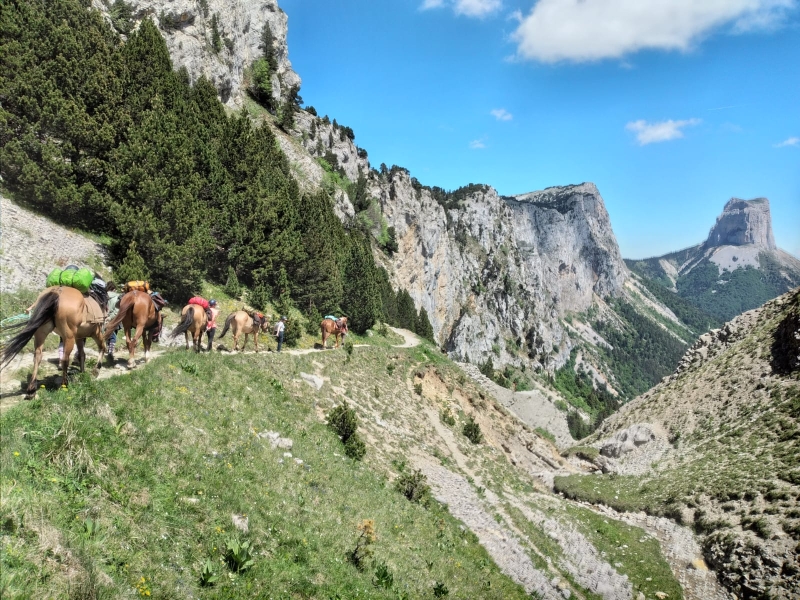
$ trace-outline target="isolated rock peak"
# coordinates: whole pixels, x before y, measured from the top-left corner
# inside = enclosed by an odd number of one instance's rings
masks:
[[[773,235],[769,202],[768,198],[758,198],[750,200],[732,198],[726,204],[721,215],[717,219],[704,245],[707,248],[728,245],[740,246],[747,245],[752,245],[764,250],[775,251],[777,247]]]

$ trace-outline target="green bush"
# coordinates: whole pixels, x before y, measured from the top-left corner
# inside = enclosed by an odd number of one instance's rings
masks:
[[[349,438],[355,434],[358,427],[358,418],[354,410],[350,407],[346,401],[343,404],[336,407],[331,410],[328,416],[327,422],[328,426],[336,432],[345,444]]]
[[[474,418],[471,414],[469,418],[465,424],[462,431],[465,436],[474,444],[480,444],[483,439],[483,436],[479,424],[475,422]]]
[[[229,266],[227,278],[224,290],[226,294],[235,299],[239,299],[241,292],[241,287],[238,280],[236,273],[232,266]]]
[[[404,495],[409,501],[425,505],[429,501],[430,495],[430,487],[427,483],[427,478],[419,469],[412,473],[402,473],[395,482],[395,489]]]
[[[456,424],[456,420],[454,416],[449,408],[446,408],[440,412],[440,420],[444,423],[452,427]]]
[[[357,433],[353,433],[344,444],[345,454],[350,458],[357,460],[362,460],[366,453],[366,445]]]

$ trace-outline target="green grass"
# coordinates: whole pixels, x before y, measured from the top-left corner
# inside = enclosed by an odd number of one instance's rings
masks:
[[[2,568],[3,598],[66,597],[77,589],[84,598],[131,596],[149,591],[153,598],[193,597],[395,597],[402,591],[413,597],[429,597],[435,581],[444,582],[453,597],[468,597],[474,589],[487,589],[483,597],[524,598],[522,590],[501,574],[474,538],[464,536],[457,521],[435,503],[429,510],[409,502],[366,465],[343,458],[340,441],[317,417],[312,405],[288,391],[290,381],[308,362],[297,357],[273,355],[205,356],[175,352],[128,376],[99,382],[83,376],[66,391],[46,392],[2,416]],[[355,548],[358,524],[365,519],[375,520],[374,562],[387,565],[394,581],[392,589],[374,587],[372,559],[362,573],[347,561],[347,553]],[[223,546],[232,534],[251,541],[254,557],[253,568],[234,575],[223,562]],[[300,466],[255,434],[271,429],[294,440],[293,455],[305,461]],[[209,559],[219,580],[211,587],[200,587],[201,570]],[[313,355],[329,369],[339,369],[343,363],[340,352]],[[233,513],[249,518],[249,534],[236,534],[230,521]],[[421,357],[434,353],[423,347],[410,352]]]
[[[616,569],[620,573],[628,576],[635,590],[643,593],[648,598],[654,597],[657,591],[666,593],[668,598],[674,600],[683,598],[683,593],[668,564],[661,554],[659,542],[645,533],[642,529],[600,515],[588,509],[567,505],[567,513],[580,532],[584,534],[612,565],[621,564]]]

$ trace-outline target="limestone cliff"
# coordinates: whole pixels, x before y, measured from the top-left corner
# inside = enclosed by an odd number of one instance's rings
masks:
[[[277,0],[130,0],[126,3],[131,8],[134,28],[144,18],[153,18],[158,25],[166,41],[175,68],[186,67],[192,82],[204,75],[215,84],[223,102],[234,108],[242,105],[247,70],[257,58],[264,55],[260,47],[264,26],[269,26],[274,40],[273,49],[277,63],[277,72],[272,75],[272,96],[278,101],[284,99],[290,87],[300,84],[300,77],[293,71],[288,58],[287,35],[287,15],[279,8]],[[113,22],[111,0],[92,0],[92,6],[103,12],[109,22]],[[213,46],[213,19],[216,23],[216,28],[220,38],[220,49],[216,52]]]
[[[518,349],[545,368],[553,368],[564,361],[572,345],[560,321],[567,313],[588,310],[594,297],[621,293],[627,275],[602,198],[593,183],[554,188],[513,197],[502,197],[490,186],[476,186],[453,207],[446,208],[435,200],[429,190],[420,186],[402,169],[370,177],[370,194],[380,201],[384,217],[396,230],[399,252],[385,261],[396,286],[406,287],[417,305],[426,308],[438,340],[455,359],[482,362],[492,355],[497,363],[522,363]]]
[[[721,215],[717,219],[704,245],[707,248],[729,245],[741,246],[746,245],[753,245],[761,249],[772,251],[777,249],[772,231],[769,201],[765,198],[758,198],[749,201],[733,198],[726,203]]]

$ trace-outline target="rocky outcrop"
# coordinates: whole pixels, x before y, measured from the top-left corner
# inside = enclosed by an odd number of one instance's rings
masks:
[[[721,215],[716,220],[703,247],[708,248],[727,245],[739,246],[748,245],[754,245],[763,250],[773,251],[777,249],[772,231],[769,201],[765,198],[759,198],[747,201],[735,198],[731,198],[726,204]]]
[[[602,199],[593,183],[555,188],[514,197],[502,197],[490,186],[473,186],[455,205],[438,203],[428,189],[422,187],[401,168],[384,175],[371,175],[368,192],[379,201],[388,225],[395,227],[399,250],[391,259],[382,256],[396,286],[407,288],[417,305],[426,308],[437,338],[454,359],[481,363],[491,356],[498,363],[518,363],[523,360],[510,347],[525,349],[529,359],[550,370],[564,362],[572,345],[560,321],[567,313],[588,310],[595,297],[620,293],[627,276]]]
[[[285,99],[289,89],[300,84],[300,77],[293,71],[288,57],[287,34],[287,15],[279,8],[277,0],[127,0],[133,15],[134,26],[146,18],[154,19],[164,36],[175,68],[185,67],[193,83],[203,75],[214,83],[223,102],[232,107],[240,107],[243,101],[246,70],[265,53],[260,47],[264,27],[269,26],[274,40],[273,49],[277,64],[277,72],[272,75],[272,93],[277,102]],[[112,23],[111,10],[103,0],[92,0],[92,6],[103,12],[108,21]],[[220,49],[215,51],[212,43],[214,34],[212,20],[216,21],[217,32],[220,37]]]
[[[635,424],[615,434],[613,438],[603,444],[600,451],[603,456],[614,458],[619,458],[624,454],[632,451],[636,448],[655,440],[656,436],[649,424]]]

